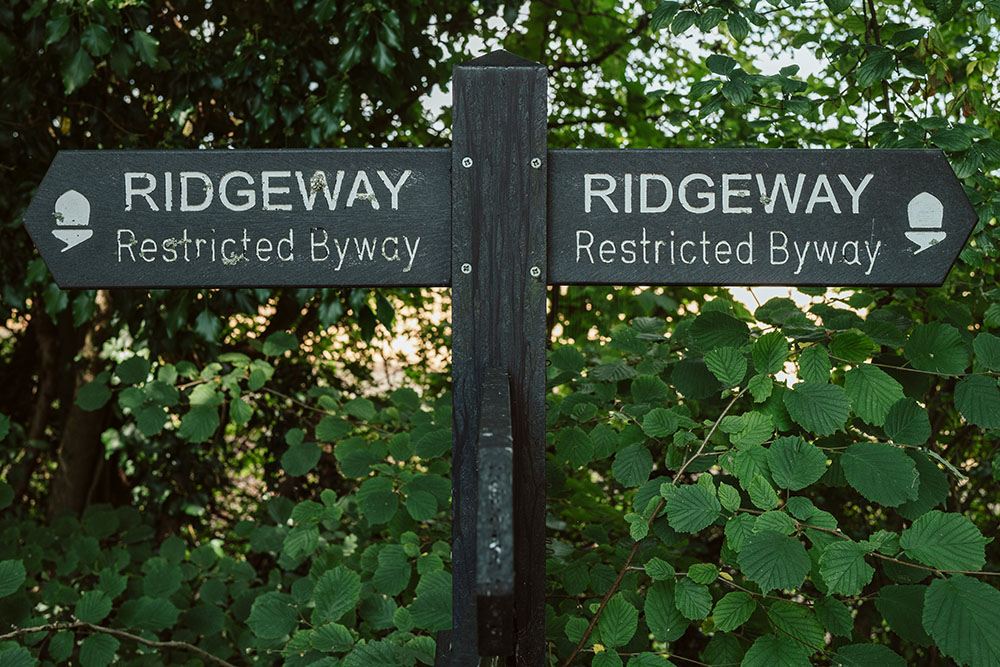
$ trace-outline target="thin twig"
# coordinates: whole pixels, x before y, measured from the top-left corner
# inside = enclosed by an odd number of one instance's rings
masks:
[[[189,643],[180,641],[154,641],[125,631],[89,623],[78,621],[71,623],[55,623],[27,628],[19,628],[9,633],[0,635],[0,642],[18,638],[25,635],[41,632],[82,629],[98,632],[118,637],[153,648],[162,649],[178,649],[192,652],[207,660],[215,663],[224,667],[236,667],[236,666]]]

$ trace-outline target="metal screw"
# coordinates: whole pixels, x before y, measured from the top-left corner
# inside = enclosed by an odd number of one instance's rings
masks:
[[[532,168],[538,169],[540,168],[542,163],[540,159],[536,157],[531,159],[530,164]]]
[[[531,276],[535,278],[536,278],[540,277],[541,273],[541,268],[538,266],[532,266],[529,271]]]
[[[462,160],[462,166],[466,168],[470,168],[473,164],[473,161],[471,157],[466,156]]]
[[[461,266],[461,270],[463,274],[470,274],[472,271],[472,265],[469,263],[463,263]]]

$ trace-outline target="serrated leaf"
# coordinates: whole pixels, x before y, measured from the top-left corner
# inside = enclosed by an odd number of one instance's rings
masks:
[[[740,591],[728,593],[716,603],[713,613],[713,617],[716,627],[720,630],[726,632],[733,631],[748,620],[756,607],[753,597],[747,593]]]
[[[884,79],[888,78],[895,68],[895,60],[892,51],[879,47],[872,50],[857,69],[856,76],[859,87],[866,88]]]
[[[832,366],[826,348],[818,344],[814,344],[804,349],[799,358],[799,370],[798,377],[804,381],[825,384],[829,382]]]
[[[747,104],[753,97],[753,88],[743,80],[734,78],[727,81],[723,84],[721,91],[723,97],[734,105],[739,106]]]
[[[315,467],[321,458],[322,452],[321,448],[315,443],[302,442],[289,447],[281,458],[281,465],[286,474],[293,477],[305,475]]]
[[[741,504],[741,498],[737,489],[726,483],[720,483],[718,491],[718,497],[722,507],[731,512],[737,511]]]
[[[755,410],[739,416],[738,421],[739,427],[730,437],[731,442],[737,447],[743,449],[761,445],[769,440],[773,434],[774,428],[773,419],[769,414]]]
[[[695,533],[712,524],[719,516],[721,506],[715,494],[698,485],[684,485],[671,495],[666,504],[667,515],[670,526],[678,532]]]
[[[811,667],[809,659],[799,643],[792,638],[782,635],[767,634],[758,637],[743,658],[740,667]]]
[[[754,532],[755,521],[753,517],[746,514],[740,514],[729,519],[726,524],[724,530],[726,541],[730,549],[737,553],[741,551],[747,540]]]
[[[352,424],[340,417],[330,416],[325,416],[317,425],[315,431],[315,436],[318,441],[325,442],[335,442],[346,437],[352,432],[353,428]]]
[[[311,647],[318,651],[326,653],[341,653],[349,651],[354,645],[354,638],[346,627],[337,623],[329,623],[316,628],[310,635],[309,641]]]
[[[451,629],[452,623],[452,583],[450,573],[442,570],[436,570],[422,575],[416,589],[417,596],[410,608],[412,619],[416,627],[432,631]]]
[[[318,527],[314,525],[301,525],[294,527],[288,532],[283,541],[282,547],[282,551],[291,558],[296,559],[310,555],[315,551],[318,545],[319,535]]]
[[[571,467],[579,468],[588,464],[594,456],[594,445],[589,435],[577,426],[560,431],[556,438],[556,455],[560,460],[568,462]]]
[[[697,583],[702,584],[710,584],[718,578],[719,574],[719,570],[715,565],[708,563],[698,563],[690,566],[688,570],[688,577]]]
[[[735,348],[740,348],[749,341],[749,329],[745,323],[727,314],[717,311],[708,311],[698,316],[688,330],[688,334],[697,348],[706,351],[728,346]]]
[[[987,667],[1000,664],[1000,634],[996,630],[996,619],[1000,618],[1000,591],[985,583],[964,575],[957,575],[947,578],[935,579],[928,588],[925,595],[923,617],[923,626],[944,654],[950,656],[960,664],[976,667]]]
[[[64,62],[62,69],[62,79],[67,96],[71,94],[87,83],[94,71],[94,61],[87,52],[85,48],[81,47],[76,52],[72,58]]]
[[[919,446],[927,442],[931,435],[931,429],[926,409],[922,407],[912,398],[903,398],[892,405],[887,413],[884,426],[885,432],[889,439],[898,444]]]
[[[660,580],[673,581],[675,573],[675,568],[671,565],[658,557],[654,557],[645,563],[645,570],[648,575],[655,580]]]
[[[979,570],[985,563],[985,546],[990,540],[984,537],[976,526],[966,517],[960,514],[932,510],[913,522],[910,528],[900,534],[900,545],[907,555],[929,566],[943,570]]]
[[[58,663],[68,660],[72,654],[75,643],[75,636],[73,632],[69,631],[59,631],[52,635],[49,641],[48,647],[48,651],[51,658]],[[33,666],[35,662],[31,661],[28,664]],[[1,665],[3,660],[0,660]]]
[[[875,644],[854,644],[840,647],[833,658],[834,664],[841,665],[845,667],[906,667],[906,663],[903,658],[886,646]]]
[[[635,403],[657,403],[665,401],[669,396],[670,392],[667,386],[660,378],[649,375],[643,375],[634,379],[630,389],[632,398]]]
[[[680,614],[675,604],[672,582],[660,581],[650,586],[647,591],[643,610],[645,620],[650,630],[658,640],[670,642],[675,641],[683,635],[688,625],[688,621]]]
[[[81,667],[105,667],[113,661],[121,642],[109,635],[101,633],[94,633],[85,638],[80,644],[79,659]]]
[[[811,563],[803,545],[796,539],[774,531],[766,530],[748,536],[739,553],[739,561],[744,574],[751,580],[758,584],[765,592],[775,589],[793,589],[801,586],[811,567]]]
[[[632,604],[626,599],[622,593],[617,593],[610,599],[598,621],[598,627],[602,643],[606,646],[612,648],[626,645],[632,638],[637,630],[638,612]]]
[[[969,364],[969,351],[959,332],[953,326],[940,322],[932,322],[927,324],[918,324],[913,330],[904,348],[904,356],[912,363],[913,367],[920,370],[952,374],[963,374]]]
[[[692,620],[706,619],[712,608],[712,600],[710,592],[707,586],[695,582],[689,578],[683,578],[676,582],[674,589],[675,606],[685,618]]]
[[[764,375],[757,374],[748,381],[747,387],[753,398],[755,403],[760,403],[766,401],[771,395],[773,390],[774,382],[771,377]]]
[[[947,477],[943,471],[924,453],[916,450],[910,450],[906,453],[915,463],[919,478],[918,495],[916,499],[907,501],[897,508],[897,512],[906,519],[914,520],[944,502],[950,489]]]
[[[897,447],[882,443],[864,442],[849,446],[840,457],[840,463],[849,484],[868,500],[889,507],[895,507],[918,497],[919,477],[913,460]]]
[[[974,340],[974,351],[976,364],[978,369],[996,371],[1000,371],[1000,337],[987,333],[979,333]]]
[[[864,557],[871,550],[866,545],[849,541],[831,543],[824,550],[820,559],[820,571],[824,581],[827,585],[830,593],[853,596],[860,594],[864,586],[870,583],[874,574],[874,569],[866,562]]]
[[[733,347],[721,347],[709,351],[705,356],[705,363],[709,370],[724,386],[731,387],[739,385],[746,374],[748,365],[745,356]]]
[[[158,632],[176,624],[180,611],[167,599],[144,596],[137,599],[130,599],[123,603],[117,616],[126,626]]]
[[[779,499],[775,491],[768,481],[758,474],[751,481],[747,489],[751,502],[757,507],[764,510],[770,510],[776,508],[779,503]]]
[[[148,65],[155,65],[157,62],[159,41],[151,35],[141,30],[135,30],[133,33],[133,45],[142,62]]]
[[[825,453],[814,445],[796,436],[776,438],[768,448],[768,462],[772,477],[777,486],[795,491],[805,488],[820,479],[827,469],[827,458]]]
[[[112,606],[112,599],[103,591],[96,590],[85,592],[77,602],[74,611],[76,618],[86,623],[100,623],[111,612]]]
[[[438,507],[436,498],[429,492],[419,490],[410,492],[406,497],[405,504],[407,511],[414,520],[419,521],[427,521],[431,519],[436,515]]]
[[[360,576],[355,572],[342,565],[325,572],[317,581],[313,593],[313,598],[315,606],[312,615],[312,624],[316,626],[331,622],[339,621],[348,611],[353,610],[359,599],[361,589]]]
[[[625,447],[616,454],[612,466],[612,472],[614,476],[623,486],[630,487],[639,486],[647,481],[652,470],[653,462],[651,452],[639,442]]]
[[[844,604],[832,597],[828,596],[815,601],[814,611],[827,632],[849,638],[852,634],[854,621],[850,611]]]
[[[0,561],[0,598],[8,596],[17,591],[26,579],[26,571],[22,560],[11,560]]]
[[[890,408],[897,402],[904,398],[902,385],[878,367],[867,364],[862,364],[851,369],[845,376],[845,391],[850,398],[854,412],[862,419],[872,425],[880,426],[884,424]],[[997,397],[1000,399],[1000,390]]]
[[[679,423],[678,416],[673,411],[662,408],[654,408],[647,413],[643,419],[642,424],[642,429],[649,437],[662,438],[670,436],[677,430]]]
[[[812,611],[806,605],[785,601],[776,601],[769,607],[767,615],[769,620],[780,632],[797,640],[802,650],[808,653],[824,650],[825,642],[825,632]]]
[[[970,423],[984,429],[988,429],[1000,427],[1000,389],[995,378],[982,375],[970,375],[958,381],[955,390],[955,404],[966,420]]]
[[[922,646],[930,646],[931,640],[923,628],[922,621],[925,593],[928,587],[920,585],[890,585],[881,587],[875,600],[875,605],[892,631],[905,640],[916,643]]]
[[[752,356],[756,372],[764,374],[773,374],[782,370],[789,353],[789,346],[786,338],[780,331],[772,331],[761,336],[755,341],[752,352]]]
[[[254,601],[246,624],[256,636],[263,639],[275,639],[283,637],[291,633],[297,625],[298,616],[295,610],[289,603],[289,597],[275,592],[268,592],[257,597]]]
[[[194,407],[183,416],[178,434],[182,438],[192,443],[198,443],[207,442],[213,435],[220,424],[218,408],[204,405]]]
[[[772,510],[765,512],[756,518],[753,525],[753,532],[760,532],[764,530],[770,530],[787,535],[792,534],[797,528],[796,521],[790,516],[782,511]]]
[[[397,595],[407,588],[412,574],[412,567],[409,563],[402,545],[386,545],[378,553],[378,565],[371,581],[380,593],[392,596]]]
[[[111,391],[108,387],[105,379],[107,376],[105,374],[83,386],[77,391],[76,402],[77,406],[86,411],[96,411],[105,405],[111,397]]]
[[[830,435],[843,427],[850,414],[850,400],[842,388],[837,385],[808,382],[797,384],[791,391],[785,391],[783,400],[791,418],[802,427],[818,435]]]
[[[834,336],[830,344],[830,355],[851,362],[860,362],[869,358],[878,348],[868,335],[857,329],[851,329]]]

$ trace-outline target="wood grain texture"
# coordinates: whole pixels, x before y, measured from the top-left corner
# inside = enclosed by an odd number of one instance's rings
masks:
[[[545,488],[544,443],[546,307],[546,69],[539,65],[501,51],[454,68],[452,247],[454,451],[453,460],[453,621],[451,666],[478,665],[477,618],[474,592],[477,471],[475,445],[480,422],[478,410],[485,369],[494,367],[509,373],[514,446],[515,618],[516,654],[508,663],[534,667],[544,663],[545,529]]]

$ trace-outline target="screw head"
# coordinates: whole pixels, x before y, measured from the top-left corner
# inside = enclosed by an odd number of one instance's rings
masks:
[[[540,158],[531,158],[530,164],[532,168],[538,169],[540,168],[542,163]]]
[[[461,163],[463,167],[468,168],[469,168],[473,165],[473,161],[471,157],[466,156],[462,159]]]
[[[461,266],[461,270],[463,274],[470,274],[472,271],[472,265],[469,263],[463,263]]]
[[[529,271],[531,276],[537,278],[541,276],[541,268],[538,266],[532,266]]]

